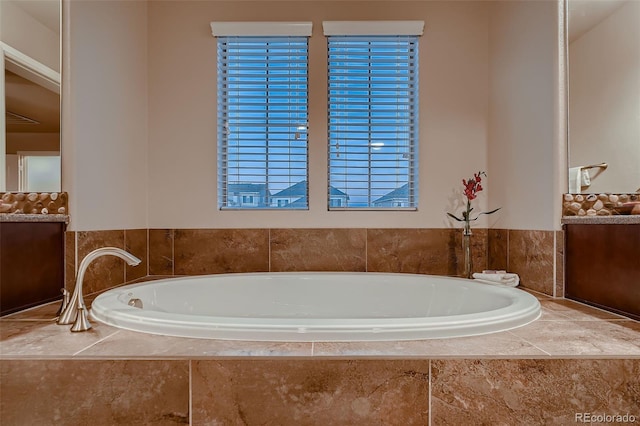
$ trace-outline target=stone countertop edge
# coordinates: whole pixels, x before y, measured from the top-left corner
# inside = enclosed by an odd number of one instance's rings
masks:
[[[640,215],[613,215],[609,216],[563,216],[561,220],[561,224],[640,224]]]
[[[30,222],[34,223],[47,222],[64,222],[65,224],[69,224],[69,215],[57,214],[10,214],[2,213],[0,216],[0,222],[20,222],[25,223]]]

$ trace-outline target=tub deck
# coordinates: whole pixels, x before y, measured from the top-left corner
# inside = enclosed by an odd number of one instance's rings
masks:
[[[55,313],[60,305],[53,303],[4,317],[0,321],[0,355],[3,359],[46,358],[64,358],[83,359],[113,357],[117,358],[236,357],[349,357],[378,358],[394,357],[411,358],[437,357],[454,358],[462,357],[503,358],[567,358],[600,357],[615,358],[640,357],[640,322],[565,299],[556,299],[532,291],[542,305],[542,317],[532,323],[515,329],[481,336],[411,341],[367,342],[323,342],[305,343],[207,340],[153,335],[124,330],[92,321],[92,331],[71,334],[69,327],[55,324]],[[85,302],[89,305],[91,298],[87,297]]]
[[[640,322],[571,301],[533,293],[541,302],[542,318],[521,328],[481,336],[416,341],[301,343],[226,341],[157,336],[123,330],[92,321],[93,330],[76,334],[54,323],[57,304],[46,305],[0,319],[1,401],[0,424],[34,424],[118,424],[354,424],[496,424],[572,424],[578,415],[615,414],[635,416],[635,424],[640,423]],[[79,401],[70,408],[69,397]]]

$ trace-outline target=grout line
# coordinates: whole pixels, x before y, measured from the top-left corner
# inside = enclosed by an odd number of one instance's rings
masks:
[[[432,424],[432,359],[429,359],[428,370],[429,377],[428,386],[428,425],[431,426]]]
[[[315,342],[312,341],[311,344],[311,355],[312,357],[315,356]]]
[[[270,228],[268,228],[268,272],[272,272],[271,257],[272,235],[271,234],[272,229]]]
[[[507,229],[506,248],[507,248],[506,257],[506,263],[507,271],[511,270],[510,269],[510,231],[511,230]]]
[[[78,265],[78,233],[76,230],[74,233],[74,240],[75,238],[74,247],[74,275],[73,279],[74,283],[74,288],[75,286],[75,279],[77,275]]]
[[[150,270],[149,266],[150,262],[150,253],[149,234],[150,231],[148,227],[146,230],[146,276],[150,276]]]
[[[529,344],[535,348],[546,354],[548,356],[553,356],[552,354],[545,350],[541,348],[532,342],[527,339],[517,335],[518,334],[513,333],[509,330],[505,330],[509,333],[516,337],[516,338],[521,340]],[[514,359],[512,355],[510,359]]]
[[[553,289],[552,293],[554,298],[558,297],[557,296],[556,292],[557,286],[557,260],[558,262],[557,255],[557,233],[554,229],[553,234],[554,234],[553,243],[553,280],[552,278],[553,285]]]
[[[193,382],[192,377],[192,366],[193,360],[190,359],[189,362],[188,376],[189,384],[189,396],[188,409],[189,425],[193,425],[193,391],[192,386]]]
[[[176,262],[175,255],[175,229],[170,229],[169,231],[171,234],[171,246],[172,254],[171,252],[172,262],[172,276],[175,276],[175,266]]]
[[[369,272],[368,265],[368,234],[369,228],[365,228],[365,272]]]
[[[119,331],[121,330],[117,330],[112,333],[100,339],[86,347],[78,351],[71,356],[77,356],[81,353],[100,343],[113,336],[121,332]]]
[[[127,243],[127,236],[126,238],[127,230],[123,228],[123,237],[122,248],[124,251],[128,251],[126,241]],[[124,265],[123,270],[123,277],[122,283],[126,283],[127,281],[127,262],[123,262]]]

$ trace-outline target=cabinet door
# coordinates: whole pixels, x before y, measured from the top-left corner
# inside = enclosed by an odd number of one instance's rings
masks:
[[[64,285],[64,224],[56,222],[38,223],[27,223],[1,222],[0,227],[0,315],[8,314],[13,312],[57,299],[61,296],[60,290]]]
[[[640,224],[566,224],[565,258],[566,282],[565,293],[566,297],[635,318],[640,320]]]

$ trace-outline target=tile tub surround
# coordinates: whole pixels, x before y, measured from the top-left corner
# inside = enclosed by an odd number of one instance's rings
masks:
[[[86,271],[83,287],[85,295],[105,290],[149,275],[148,258],[148,252],[149,242],[147,229],[129,229],[127,230],[86,231],[66,231],[65,236],[65,285],[67,290],[72,292],[75,286],[75,280],[77,268],[84,257],[92,251],[96,249],[109,246],[123,249],[141,259],[141,263],[134,267],[126,265],[121,259],[113,256],[103,256],[94,260]]]
[[[393,272],[459,276],[463,274],[461,229],[349,228],[290,228],[286,229],[165,229],[97,231],[70,233],[67,246],[67,278],[76,274],[70,266],[78,264],[90,250],[109,245],[125,249],[143,260],[143,264],[136,267],[125,267],[123,262],[115,258],[102,257],[87,271],[86,282],[87,293],[103,290],[146,275],[195,275],[240,272],[313,271]],[[562,263],[562,255],[554,245],[556,231],[488,229],[474,229],[472,240],[474,270],[501,269],[520,274],[522,287],[554,296],[554,283],[560,290],[558,267],[554,270],[554,263]]]
[[[593,415],[627,415],[633,425],[640,422],[640,386],[640,360],[590,360],[558,359],[542,361],[530,360],[436,360],[431,363],[431,397],[432,425],[488,424],[565,425],[579,423],[576,419],[583,418],[585,413]]]
[[[477,337],[398,342],[306,343],[252,342],[190,339],[148,335],[114,328],[96,322],[90,332],[74,333],[54,323],[55,303],[0,318],[0,425],[46,424],[72,425],[92,423],[97,425],[130,424],[204,424],[357,425],[368,424],[403,425],[520,424],[573,424],[576,413],[634,415],[640,423],[640,323],[571,301],[537,295],[543,307],[542,319],[519,329]]]
[[[189,424],[189,360],[15,360],[1,362],[0,372],[2,376],[0,410],[0,424],[5,425],[140,425],[144,424],[165,425]]]

